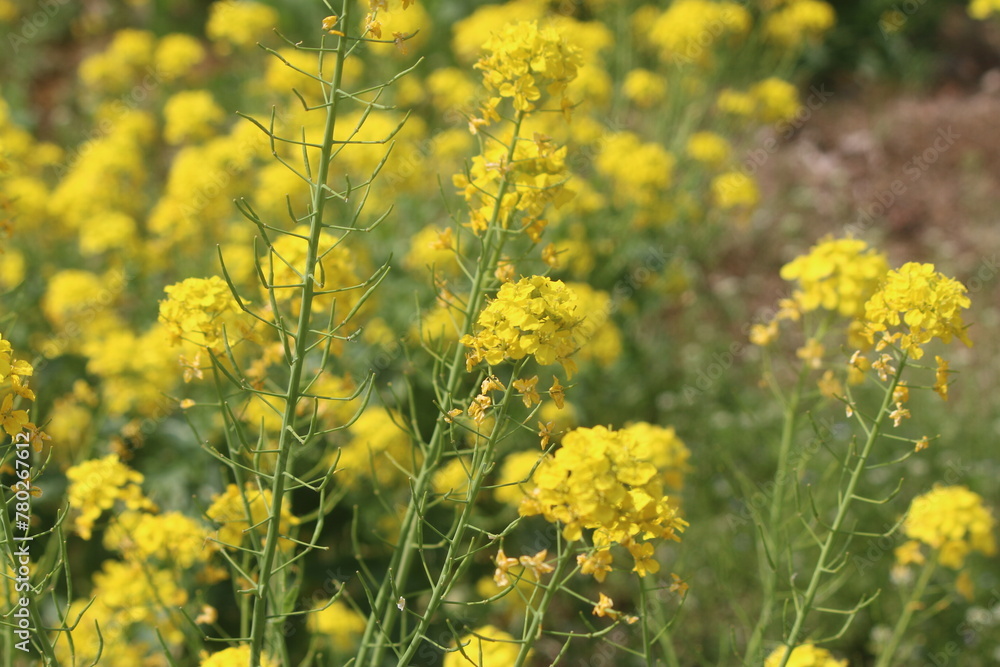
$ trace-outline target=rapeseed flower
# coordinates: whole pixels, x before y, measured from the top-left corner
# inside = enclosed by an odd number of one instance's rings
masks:
[[[798,257],[782,267],[780,274],[785,281],[794,281],[798,284],[793,297],[802,311],[808,312],[820,309],[837,312],[844,317],[855,318],[863,315],[865,303],[875,292],[888,270],[887,260],[883,254],[871,248],[862,240],[848,238],[835,240],[831,237],[825,237],[805,254]]]
[[[985,505],[982,497],[964,486],[936,486],[932,491],[916,497],[912,502],[903,526],[904,533],[913,540],[917,540],[939,552],[939,561],[942,565],[957,570],[963,566],[966,556],[974,550],[989,556],[994,555],[997,550],[994,532],[996,521],[991,512]]]
[[[156,510],[155,505],[143,495],[141,487],[144,476],[121,462],[117,454],[111,454],[103,458],[85,461],[67,470],[66,476],[70,483],[67,494],[70,508],[75,511],[74,529],[85,541],[91,538],[93,526],[102,513],[113,508],[116,502],[122,501],[128,510]]]
[[[276,10],[268,5],[250,0],[226,0],[213,2],[209,8],[209,17],[205,28],[207,36],[213,43],[217,52],[224,55],[231,53],[235,49],[248,49],[254,46],[265,33],[277,26],[279,16]]]
[[[460,342],[471,349],[467,354],[467,366],[469,370],[484,361],[492,367],[507,359],[518,360],[530,355],[541,365],[561,364],[569,375],[577,368],[571,357],[577,347],[575,337],[584,318],[577,295],[563,283],[541,276],[533,276],[502,285],[495,299],[489,303],[477,318],[475,335],[465,335]]]
[[[564,538],[573,541],[582,539],[584,529],[594,529],[594,544],[601,549],[616,543],[627,547],[635,561],[634,569],[640,576],[659,570],[659,565],[652,557],[655,545],[647,540],[659,538],[677,540],[687,525],[664,494],[662,473],[654,462],[657,455],[654,441],[636,437],[636,432],[627,430],[616,431],[603,427],[577,429],[566,434],[559,449],[540,464],[532,479],[535,488],[522,500],[519,512],[526,516],[541,514],[549,521],[562,523]]]
[[[836,19],[835,11],[831,5],[820,0],[790,0],[767,16],[764,26],[766,36],[781,45],[789,47],[796,47],[809,40],[818,38],[835,25]]]
[[[954,336],[971,347],[960,310],[970,307],[971,301],[966,295],[967,289],[963,284],[936,271],[934,265],[910,262],[888,273],[880,288],[865,305],[866,327],[864,331],[870,343],[878,336],[877,350],[881,350],[890,344],[896,344],[916,360],[923,356],[923,346],[936,337],[948,344]]]
[[[785,667],[847,667],[848,660],[836,660],[828,650],[817,647],[809,642],[793,648]],[[788,646],[781,646],[769,655],[765,662],[764,667],[779,667],[788,652]]]
[[[175,94],[166,101],[163,112],[165,120],[164,138],[167,143],[174,145],[206,139],[214,135],[214,127],[224,119],[225,113],[207,90],[187,90]]]
[[[307,617],[307,624],[309,629],[313,634],[318,636],[321,642],[331,644],[335,650],[341,653],[347,653],[353,650],[364,633],[366,625],[366,619],[345,603],[339,600],[334,601],[311,612]]]
[[[246,645],[237,647],[228,648],[210,655],[203,653],[199,667],[243,667],[250,663],[251,651],[250,646]],[[277,667],[277,663],[272,660],[265,655],[261,657],[261,667]]]
[[[476,629],[470,634],[463,636],[460,640],[461,649],[456,649],[445,654],[443,667],[469,667],[473,664],[477,667],[505,667],[516,663],[520,650],[520,644],[510,634],[491,625],[487,625]]]
[[[168,298],[160,302],[159,320],[167,329],[176,344],[183,340],[219,352],[224,349],[224,327],[229,326],[228,334],[232,335],[236,317],[241,311],[226,281],[216,275],[206,279],[191,278],[164,288]],[[243,333],[248,334],[250,329],[244,328]]]
[[[567,84],[576,77],[578,69],[583,63],[580,49],[570,44],[561,31],[553,27],[539,27],[535,21],[506,23],[489,38],[483,46],[485,53],[476,64],[476,68],[483,71],[483,82],[489,92],[511,100],[516,111],[532,112],[540,102],[543,88],[550,96],[558,98],[565,104],[563,97]]]

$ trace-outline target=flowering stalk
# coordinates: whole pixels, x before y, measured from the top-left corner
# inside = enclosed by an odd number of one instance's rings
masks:
[[[376,631],[384,638],[391,632],[398,614],[394,612],[394,593],[392,580],[405,582],[414,563],[418,545],[417,534],[418,524],[422,519],[420,507],[430,490],[433,475],[440,463],[444,448],[447,423],[439,417],[428,444],[428,450],[417,476],[413,483],[412,499],[407,508],[400,531],[400,541],[392,556],[388,572],[396,575],[386,577],[379,588],[357,657],[357,665],[379,666],[386,647],[384,640],[373,641]],[[482,249],[473,279],[468,292],[462,335],[470,334],[486,297],[487,281],[501,255],[505,232],[501,227],[502,203],[510,184],[505,177],[499,185],[494,208],[482,241]],[[449,366],[449,375],[441,393],[443,400],[440,409],[443,414],[453,409],[460,384],[465,376],[465,348],[457,345]],[[513,137],[506,154],[508,165],[513,158],[525,112],[519,111],[514,122]],[[512,390],[508,387],[504,402]],[[414,651],[414,644],[409,647],[408,652]],[[464,526],[460,524],[458,529],[464,532]]]
[[[308,334],[310,330],[315,283],[314,273],[319,255],[320,236],[322,231],[325,205],[329,198],[327,187],[339,102],[342,98],[341,88],[344,62],[347,54],[347,38],[339,37],[337,46],[333,78],[329,84],[324,83],[326,117],[316,178],[311,184],[312,200],[307,256],[300,299],[300,308],[289,378],[284,395],[285,405],[278,445],[277,458],[272,475],[271,504],[267,524],[267,533],[259,559],[258,580],[253,590],[255,594],[250,639],[250,667],[256,667],[260,663],[268,627],[268,610],[279,600],[281,591],[271,591],[272,579],[276,573],[275,561],[280,534],[279,530],[285,499],[286,472],[289,468],[294,442],[291,436],[299,400],[302,393],[301,383],[307,355],[311,346]],[[342,5],[343,26],[348,26],[352,2],[345,0]],[[284,642],[279,640],[278,645],[284,647]]]
[[[787,468],[789,455],[796,424],[800,399],[808,369],[805,364],[800,372],[795,386],[786,403],[773,492],[768,517],[768,528],[772,531],[778,532],[782,514],[785,491],[789,475]],[[768,544],[766,536],[761,534],[759,546],[762,552],[759,556],[763,586],[763,597],[759,619],[754,628],[744,656],[744,664],[750,664],[756,659],[761,650],[761,644],[772,615],[777,584],[778,574],[777,550],[774,543]]]
[[[778,667],[785,667],[792,655],[792,651],[796,646],[804,623],[812,608],[823,575],[831,571],[831,553],[833,545],[856,498],[855,491],[886,419],[889,415],[895,389],[906,366],[907,352],[903,351],[899,360],[899,368],[892,376],[884,395],[882,403],[873,423],[867,430],[867,439],[851,472],[851,476],[838,504],[836,516],[821,546],[820,554],[806,590],[801,600],[796,603],[796,617],[784,643],[789,648]]]
[[[915,611],[938,564],[938,554],[936,550],[927,560],[916,583],[894,628],[891,636],[886,646],[880,654],[874,667],[889,667]]]
[[[561,589],[564,581],[575,574],[577,567],[564,578],[562,578],[563,573],[572,556],[573,552],[568,542],[564,542],[560,535],[559,539],[557,561],[548,584],[543,588],[544,592],[541,600],[536,607],[529,602],[526,608],[529,614],[517,659],[512,667],[521,667],[528,658],[534,641],[539,637],[545,614],[556,592]]]

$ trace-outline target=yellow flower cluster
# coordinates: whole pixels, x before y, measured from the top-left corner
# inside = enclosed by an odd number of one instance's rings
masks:
[[[170,97],[165,104],[163,113],[165,118],[164,138],[167,143],[175,145],[207,139],[214,134],[214,127],[224,119],[225,113],[215,101],[211,93],[206,90],[186,90],[178,93]]]
[[[793,296],[802,311],[809,312],[820,308],[838,312],[845,317],[854,318],[861,316],[864,311],[864,305],[875,292],[888,270],[887,260],[883,254],[871,248],[862,240],[849,238],[837,239],[826,237],[810,249],[808,253],[801,255],[782,267],[780,274],[785,281],[796,281],[797,287]]]
[[[340,600],[336,600],[331,603],[311,612],[307,617],[307,622],[310,632],[319,637],[321,641],[331,644],[334,650],[340,653],[348,653],[356,647],[366,627],[366,619],[356,611]]]
[[[939,562],[949,568],[960,569],[969,553],[975,550],[992,557],[997,550],[994,532],[996,521],[989,509],[984,504],[983,497],[963,486],[937,486],[931,491],[917,497],[913,500],[903,526],[905,534],[910,538],[927,545],[939,552]]]
[[[567,84],[576,77],[578,67],[583,63],[580,50],[568,43],[561,31],[552,26],[540,27],[535,21],[506,23],[489,38],[483,46],[485,53],[474,66],[483,71],[483,82],[489,92],[500,97],[491,97],[484,107],[484,121],[497,120],[496,110],[501,98],[510,98],[516,111],[531,112],[536,108],[542,97],[541,89],[545,89],[549,95],[560,99],[562,108],[568,107],[568,101],[563,97]]]
[[[161,76],[167,81],[173,81],[184,77],[205,59],[206,51],[199,40],[187,34],[177,33],[166,35],[159,40],[154,55],[154,65]]]
[[[835,25],[836,15],[832,6],[821,0],[786,0],[783,4],[767,16],[764,28],[766,36],[783,46],[796,47],[809,40],[818,38]]]
[[[633,205],[644,211],[653,211],[662,200],[666,191],[672,184],[676,158],[659,143],[644,142],[633,132],[618,132],[607,137],[595,162],[596,171],[610,180],[616,203],[622,206]]]
[[[0,398],[0,425],[8,435],[13,436],[21,432],[25,428],[36,430],[29,420],[29,415],[25,409],[15,409],[14,403],[16,398],[20,398],[30,402],[35,400],[35,394],[28,386],[26,379],[34,373],[32,365],[27,361],[14,358],[11,344],[0,335]]]
[[[66,476],[70,483],[67,494],[70,508],[77,513],[73,526],[83,539],[87,540],[91,538],[94,523],[104,511],[112,509],[117,501],[123,501],[127,510],[155,510],[155,505],[142,494],[141,486],[144,476],[121,462],[117,454],[111,454],[103,458],[85,461],[67,470]]]
[[[215,537],[224,546],[239,547],[251,526],[256,526],[259,534],[263,536],[267,529],[265,520],[269,517],[272,498],[270,490],[258,488],[248,481],[242,495],[236,484],[229,484],[225,492],[216,496],[206,512],[206,516],[221,525]],[[279,526],[279,533],[283,536],[287,536],[292,527],[298,523],[298,519],[292,515],[288,503],[283,505]],[[247,518],[247,506],[251,516]]]
[[[993,14],[1000,13],[1000,0],[973,0],[969,3],[968,12],[971,17],[980,20],[984,20]]]
[[[121,552],[133,561],[150,564],[157,561],[183,570],[205,561],[212,554],[214,545],[207,541],[208,533],[200,523],[178,512],[153,513],[127,510],[121,513],[104,533],[104,545],[107,549]]]
[[[246,645],[242,646],[228,648],[210,655],[203,654],[199,667],[243,667],[250,663],[251,654],[251,650],[249,646]],[[260,667],[277,667],[278,663],[267,656],[263,655],[260,663]]]
[[[678,437],[673,427],[664,427],[644,422],[638,422],[630,425],[621,430],[628,433],[637,441],[648,443],[652,456],[650,461],[658,470],[665,486],[678,492],[683,488],[684,476],[690,469],[689,460],[691,454],[684,442]]]
[[[186,622],[178,608],[188,603],[188,594],[179,584],[176,572],[153,568],[141,562],[107,560],[93,578],[93,586],[89,593],[91,599],[76,599],[69,607],[69,619],[80,619],[72,633],[73,644],[72,649],[61,633],[54,649],[62,664],[98,664],[109,667],[134,667],[138,665],[159,664],[153,656],[163,656],[162,646],[155,637],[151,638],[145,632],[150,628],[157,628],[167,644],[178,645],[185,635],[181,629]]]
[[[477,319],[476,334],[464,336],[460,342],[471,349],[467,354],[467,366],[469,370],[484,361],[492,367],[507,359],[518,360],[530,355],[541,365],[561,364],[569,375],[577,369],[571,357],[577,347],[574,338],[584,317],[576,294],[563,283],[541,276],[532,276],[502,285],[495,299],[486,306]]]
[[[728,160],[731,152],[731,147],[728,141],[722,136],[716,133],[707,131],[701,131],[693,134],[689,137],[685,149],[687,155],[697,161],[715,167],[723,164]]]
[[[227,335],[231,341],[237,313],[242,313],[226,281],[216,275],[206,279],[191,278],[164,288],[168,298],[160,302],[159,320],[167,329],[176,344],[183,340],[218,352],[224,350],[224,339]],[[241,331],[248,334],[248,328]]]
[[[610,294],[604,291],[596,290],[587,284],[573,282],[566,285],[579,299],[578,312],[584,316],[575,333],[575,340],[580,360],[593,360],[603,366],[610,365],[620,357],[622,352],[621,332],[611,319],[613,305]]]
[[[508,228],[516,211],[521,214],[521,223],[532,240],[538,242],[546,224],[542,214],[550,203],[558,207],[565,203],[573,195],[564,185],[568,175],[565,163],[566,147],[557,146],[550,138],[536,133],[532,140],[521,137],[508,137],[506,141],[516,141],[512,161],[507,161],[508,145],[491,139],[487,141],[483,153],[474,157],[468,174],[455,174],[453,184],[460,190],[469,206],[471,219],[469,225],[477,234],[486,230],[497,204],[496,197],[500,191],[502,183],[507,183],[499,203],[499,218],[502,228]]]
[[[336,480],[350,488],[357,489],[367,480],[381,488],[391,486],[399,482],[404,476],[402,469],[410,466],[415,454],[410,437],[399,425],[403,417],[397,413],[390,414],[383,406],[374,405],[364,411],[348,429],[350,439],[346,445],[329,455],[327,463],[337,462]]]
[[[923,357],[923,346],[936,337],[948,344],[954,336],[971,347],[960,310],[969,307],[971,302],[966,294],[967,290],[963,284],[936,271],[934,265],[910,262],[888,273],[882,285],[865,306],[865,334],[871,342],[879,335],[876,349],[880,350],[894,342],[916,359]]]
[[[848,660],[836,660],[829,651],[809,643],[805,643],[794,648],[787,662],[785,667],[848,667]],[[779,667],[788,652],[788,646],[781,646],[771,653],[766,660],[764,667]]]
[[[714,205],[725,212],[732,209],[753,209],[759,201],[760,195],[755,181],[749,176],[741,172],[731,171],[716,176],[711,183],[712,200]]]
[[[102,52],[90,56],[81,62],[78,73],[81,80],[88,90],[97,90],[111,92],[120,92],[137,83],[141,80],[144,68],[149,67],[153,62],[156,38],[152,32],[132,29],[125,29],[116,32],[109,46]]]
[[[238,49],[247,49],[252,47],[269,31],[278,26],[278,12],[268,5],[250,0],[218,0],[210,5],[208,21],[206,25],[206,33],[219,53],[228,54],[232,52],[234,47]]]
[[[504,667],[515,664],[520,650],[520,645],[512,635],[491,625],[487,625],[476,629],[470,634],[466,635],[460,639],[460,647],[445,654],[443,667]]]
[[[771,77],[752,85],[748,91],[742,92],[727,88],[719,93],[716,104],[721,111],[737,116],[749,116],[766,123],[775,123],[794,119],[801,108],[798,91],[794,85],[776,77]]]
[[[570,541],[582,539],[584,529],[594,529],[593,539],[598,551],[600,566],[588,568],[588,559],[580,556],[585,573],[593,573],[600,581],[611,566],[611,544],[621,544],[629,550],[635,561],[633,570],[641,576],[659,570],[659,564],[653,557],[655,546],[654,539],[680,539],[678,535],[687,526],[663,492],[663,472],[656,467],[655,440],[641,439],[628,429],[617,431],[602,427],[576,429],[566,434],[559,449],[540,464],[533,477],[534,489],[522,500],[519,511],[523,516],[542,515],[549,521],[563,523],[563,536]]]
[[[649,70],[638,68],[628,72],[622,85],[622,93],[639,108],[647,109],[656,106],[665,100],[667,93],[667,82],[665,78]]]
[[[658,50],[662,61],[672,63],[706,65],[712,62],[712,49],[715,43],[731,37],[743,37],[751,27],[751,16],[742,4],[734,2],[715,2],[708,0],[680,0],[670,4],[669,8],[657,17],[650,27],[648,38]]]

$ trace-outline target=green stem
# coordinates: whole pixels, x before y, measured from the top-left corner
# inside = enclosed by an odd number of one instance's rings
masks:
[[[888,644],[880,654],[875,667],[889,667],[915,611],[937,566],[938,554],[936,551],[925,564],[920,576],[907,601],[903,611],[894,628]]]
[[[488,462],[493,461],[496,445],[500,438],[507,415],[511,399],[515,392],[509,383],[507,389],[497,412],[493,429],[480,456],[474,460],[474,476],[470,483],[461,514],[450,537],[447,552],[443,560],[442,570],[431,589],[428,602],[407,646],[398,661],[400,665],[407,665],[422,643],[424,635],[453,583],[452,576],[456,563],[467,561],[458,557],[458,550],[463,541],[474,510],[476,506],[474,501],[485,481],[489,467]],[[511,379],[516,379],[523,362],[517,365]]]
[[[767,530],[776,536],[781,529],[782,514],[785,492],[790,474],[787,468],[789,455],[797,421],[797,414],[805,379],[809,371],[804,365],[800,372],[795,386],[786,405],[781,436],[777,469],[775,474],[773,493],[769,510]],[[770,546],[764,542],[769,538],[766,533],[760,536],[758,561],[760,565],[763,588],[763,598],[760,615],[751,635],[744,656],[744,664],[754,664],[757,660],[764,634],[770,622],[773,610],[778,578],[778,539],[771,540]],[[769,551],[773,564],[770,563],[765,550]]]
[[[796,618],[785,642],[788,649],[778,667],[786,667],[799,638],[805,620],[812,608],[823,574],[829,571],[828,561],[833,544],[843,525],[854,499],[854,493],[885,420],[888,415],[894,392],[906,364],[907,356],[905,352],[900,359],[900,365],[886,390],[878,413],[869,433],[861,454],[853,469],[849,482],[839,503],[835,519],[822,545],[820,554],[801,604],[797,606]]]
[[[413,485],[413,494],[402,523],[399,543],[390,561],[389,574],[380,585],[374,606],[363,636],[355,664],[377,667],[386,648],[385,639],[394,627],[396,616],[391,605],[393,594],[392,575],[395,571],[395,581],[406,582],[418,547],[416,543],[417,523],[420,519],[418,507],[427,495],[433,475],[440,461],[444,446],[446,430],[444,420],[438,419],[428,447],[428,452]],[[463,334],[470,334],[485,297],[485,282],[495,267],[494,238],[504,232],[500,227],[501,203],[509,185],[505,178],[499,186],[494,209],[483,242],[483,248],[469,292]],[[453,356],[443,394],[448,403],[440,407],[446,412],[453,407],[455,394],[461,379],[465,377],[465,347],[458,345]],[[519,112],[515,122],[512,141],[507,154],[507,164],[512,161],[524,113]],[[373,642],[376,633],[381,633],[386,636]]]
[[[562,549],[558,557],[548,585],[538,606],[534,607],[529,603],[527,608],[531,611],[528,625],[522,638],[522,642],[517,659],[512,667],[522,667],[528,657],[534,643],[540,634],[544,616],[555,594],[560,588],[562,583],[561,576],[573,553],[571,543],[560,540]]]
[[[258,581],[256,586],[251,629],[251,646],[250,667],[259,667],[267,629],[268,606],[272,601],[271,586],[280,533],[281,517],[285,499],[285,477],[291,457],[291,450],[296,441],[291,437],[300,393],[300,386],[307,353],[315,280],[314,275],[319,254],[318,250],[325,206],[328,196],[325,191],[333,148],[333,137],[336,125],[344,60],[346,56],[347,39],[339,38],[336,62],[333,79],[329,86],[330,99],[327,107],[322,146],[315,182],[312,186],[312,200],[306,268],[301,295],[299,316],[295,333],[295,347],[285,397],[286,402],[279,439],[277,460],[273,471],[271,504],[263,553],[259,561]],[[343,25],[349,26],[351,1],[343,2]]]

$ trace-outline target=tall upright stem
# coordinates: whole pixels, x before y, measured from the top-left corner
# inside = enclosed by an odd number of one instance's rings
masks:
[[[366,664],[377,667],[386,648],[388,636],[394,627],[397,616],[392,609],[392,580],[405,581],[413,564],[417,548],[416,540],[417,522],[421,518],[417,507],[427,495],[435,469],[439,464],[444,445],[445,425],[442,419],[438,419],[429,442],[428,451],[413,486],[413,493],[402,522],[399,542],[390,561],[390,574],[382,582],[357,655],[356,664],[362,666]],[[503,232],[500,225],[503,198],[507,191],[509,184],[506,178],[500,184],[490,222],[483,238],[483,247],[467,300],[463,335],[471,332],[485,297],[484,289],[487,276],[492,272],[498,258]],[[446,401],[453,401],[460,382],[466,374],[464,362],[465,349],[459,344],[453,356],[443,394]],[[513,137],[507,153],[507,164],[512,161],[524,113],[519,112],[514,124]],[[440,406],[445,411],[452,409],[454,403]],[[374,642],[375,633],[386,635]]]
[[[285,406],[271,488],[271,502],[263,551],[259,561],[258,581],[256,586],[251,629],[251,646],[250,667],[259,667],[267,632],[268,607],[274,602],[271,588],[280,533],[281,517],[285,500],[285,478],[295,441],[291,435],[300,396],[300,386],[309,346],[308,334],[310,327],[315,280],[314,276],[319,253],[319,246],[325,205],[329,196],[325,188],[328,179],[339,103],[344,59],[347,51],[347,40],[341,36],[338,44],[333,80],[329,85],[323,139],[315,181],[312,185],[312,201],[306,265],[302,288],[293,355],[285,397]],[[352,1],[346,0],[342,6],[343,26],[349,26]]]
[[[854,493],[885,420],[888,415],[894,392],[906,364],[907,357],[905,352],[901,358],[899,368],[892,378],[874,422],[869,430],[866,442],[853,470],[847,486],[840,501],[835,519],[822,545],[820,555],[801,603],[797,605],[796,618],[785,642],[788,648],[779,667],[786,666],[797,643],[805,620],[812,608],[823,574],[829,571],[829,560],[832,547],[843,525],[854,499]]]

